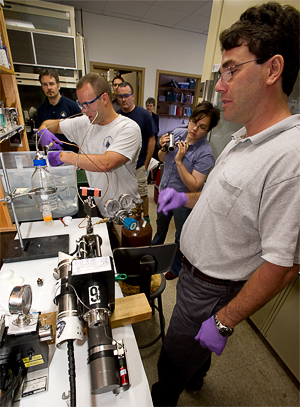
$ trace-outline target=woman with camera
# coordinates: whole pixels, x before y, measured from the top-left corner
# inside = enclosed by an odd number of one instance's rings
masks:
[[[211,147],[206,137],[207,133],[213,129],[218,123],[220,116],[220,111],[209,102],[205,101],[196,106],[192,111],[187,128],[176,128],[173,132],[164,134],[159,140],[160,150],[158,153],[159,160],[165,163],[163,175],[160,183],[159,192],[166,188],[173,188],[179,192],[195,192],[200,190],[206,180],[207,176],[214,164],[214,159]],[[175,243],[179,246],[171,269],[165,275],[167,280],[175,279],[180,273],[182,262],[182,257],[179,244],[182,227],[191,210],[183,206],[165,214],[162,212],[157,212],[157,231],[152,241],[152,245],[163,244],[166,237],[171,219],[174,215],[175,229]]]

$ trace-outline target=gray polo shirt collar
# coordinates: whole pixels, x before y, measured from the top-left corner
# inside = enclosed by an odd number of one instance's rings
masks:
[[[274,136],[283,132],[295,126],[299,125],[299,119],[300,115],[292,115],[283,120],[279,123],[277,123],[270,127],[250,137],[246,138],[246,131],[245,126],[232,135],[232,140],[236,141],[236,143],[249,141],[254,144],[258,144],[266,140],[269,136]],[[274,128],[276,129],[274,133]]]

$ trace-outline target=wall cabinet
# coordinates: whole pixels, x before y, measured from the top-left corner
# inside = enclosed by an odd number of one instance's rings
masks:
[[[0,32],[3,46],[6,46],[9,61],[11,68],[7,68],[1,65],[0,66],[0,100],[4,103],[6,107],[13,107],[17,109],[18,115],[18,126],[12,127],[12,131],[8,133],[0,133],[0,152],[9,151],[28,151],[29,149],[27,137],[24,127],[24,120],[14,70],[5,23],[2,8],[0,5]],[[9,213],[8,208],[6,203],[0,201],[0,232],[14,231],[15,227],[12,222]],[[20,144],[11,145],[11,138],[21,127],[20,134]],[[0,199],[4,198],[4,195],[1,182],[0,183]]]
[[[299,284],[300,276],[298,275],[289,286],[280,293],[262,308],[250,317],[251,319],[272,347],[294,375],[300,381],[299,368],[299,332],[300,328],[299,323]]]
[[[201,76],[197,75],[188,74],[157,70],[156,85],[156,113],[160,116],[175,116],[179,117],[190,116],[193,108],[197,105],[199,96],[201,81]]]

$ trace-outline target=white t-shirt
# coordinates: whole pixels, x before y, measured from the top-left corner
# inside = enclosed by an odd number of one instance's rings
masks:
[[[81,149],[86,154],[103,154],[107,151],[113,151],[121,154],[129,159],[124,165],[112,170],[107,173],[86,171],[88,182],[90,187],[96,187],[101,189],[101,201],[98,206],[103,216],[107,215],[104,208],[105,203],[109,198],[118,199],[123,192],[129,194],[134,198],[139,198],[138,189],[138,185],[136,177],[136,165],[142,142],[140,128],[134,121],[123,116],[119,115],[115,120],[106,125],[91,124],[87,116],[64,120],[60,124],[61,130],[70,141],[74,141]]]

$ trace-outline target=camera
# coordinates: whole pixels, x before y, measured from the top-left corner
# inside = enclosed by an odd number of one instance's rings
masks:
[[[170,151],[174,151],[175,147],[177,143],[175,143],[175,137],[174,133],[170,132],[168,132],[168,134],[170,138],[169,142],[166,143],[166,148]]]

